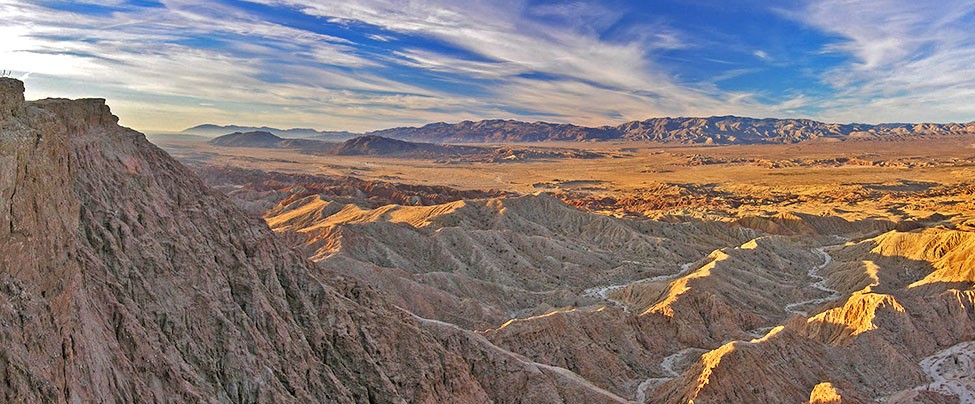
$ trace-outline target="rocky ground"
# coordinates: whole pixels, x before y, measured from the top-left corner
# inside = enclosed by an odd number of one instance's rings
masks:
[[[931,360],[940,351],[972,339],[973,301],[969,215],[938,215],[906,221],[899,217],[847,220],[842,217],[790,213],[712,220],[670,216],[620,219],[573,208],[558,198],[542,194],[534,196],[500,196],[459,200],[445,204],[391,205],[375,208],[322,195],[287,198],[264,214],[266,222],[326,269],[341,271],[373,286],[406,310],[421,317],[474,330],[496,345],[541,363],[569,369],[598,387],[630,400],[646,402],[795,402],[841,397],[843,401],[949,402],[968,386],[955,372],[944,381],[931,375]],[[910,190],[897,190],[906,199]]]
[[[2,78],[0,86],[0,370],[3,401],[416,402],[965,402],[972,394],[971,341],[975,341],[975,231],[970,186],[959,180],[943,185],[918,180],[882,181],[842,204],[813,197],[829,188],[804,189],[796,181],[779,194],[800,197],[764,200],[762,188],[709,188],[744,196],[732,210],[712,209],[730,198],[674,184],[694,205],[655,205],[652,192],[631,202],[652,204],[625,215],[607,215],[606,206],[629,209],[618,201],[582,204],[596,189],[576,196],[520,193],[506,187],[467,190],[438,185],[301,172],[280,153],[280,170],[228,166],[184,152],[186,167],[136,132],[119,126],[102,99],[24,101],[22,82]],[[922,175],[968,170],[962,163]],[[813,215],[823,204],[835,207]]]

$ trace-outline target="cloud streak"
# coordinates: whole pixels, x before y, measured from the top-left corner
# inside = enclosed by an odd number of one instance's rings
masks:
[[[821,78],[838,92],[818,102],[824,118],[842,121],[903,122],[908,121],[970,121],[975,119],[975,104],[965,100],[975,99],[975,33],[970,26],[975,17],[975,2],[952,0],[933,2],[901,1],[864,1],[830,0],[814,2],[791,16],[819,29],[839,35],[844,39],[827,47],[822,51],[845,53],[855,56],[855,62],[826,71]]]
[[[816,1],[775,15],[822,33],[823,43],[802,51],[812,55],[834,55],[839,62],[825,67],[790,61],[765,43],[747,44],[762,38],[741,38],[745,45],[723,47],[718,39],[699,41],[701,33],[683,28],[679,18],[633,18],[629,8],[592,1],[536,4],[529,0],[474,1],[470,0],[349,1],[265,0],[227,3],[163,0],[160,7],[137,7],[124,0],[96,0],[100,13],[81,5],[0,0],[0,65],[28,79],[29,96],[105,96],[126,124],[142,129],[176,130],[204,122],[365,130],[438,121],[491,118],[557,121],[599,125],[658,116],[732,114],[758,116],[801,116],[840,121],[972,120],[974,115],[975,42],[965,23],[974,19],[972,1],[946,1],[934,7],[905,2]],[[688,80],[685,70],[711,64],[703,76]],[[807,84],[789,85],[799,75],[809,77]],[[754,77],[783,81],[782,89]]]

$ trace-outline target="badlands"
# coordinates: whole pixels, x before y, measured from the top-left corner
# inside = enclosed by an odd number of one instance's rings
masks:
[[[967,402],[972,393],[971,342],[975,337],[975,146],[975,133],[963,132],[871,138],[839,135],[796,142],[721,145],[617,140],[593,142],[469,143],[464,146],[562,150],[539,158],[470,161],[376,153],[315,155],[287,148],[225,147],[191,137],[149,137],[248,212],[262,216],[271,229],[325,271],[336,271],[372,288],[398,308],[427,325],[467,332],[537,363],[562,369],[621,399],[638,402]]]
[[[443,147],[430,154],[408,155],[367,152],[386,138],[355,142],[357,154],[309,153],[263,135],[274,146],[217,144],[202,136],[142,134],[122,126],[101,99],[25,101],[23,82],[0,78],[0,370],[3,402],[169,401],[210,402],[450,402],[826,403],[831,402],[955,403],[975,400],[975,183],[975,134],[966,131],[885,138],[842,135],[769,144],[692,144],[641,139],[465,145],[462,150],[514,158],[448,158]]]

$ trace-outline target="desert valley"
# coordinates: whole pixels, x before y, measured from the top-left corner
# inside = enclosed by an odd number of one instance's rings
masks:
[[[88,0],[62,2],[0,1],[0,403],[157,403],[975,403],[975,103],[974,3],[970,0],[737,2],[345,0],[181,1]]]
[[[866,137],[839,135],[715,144],[707,138],[641,140],[494,142],[520,129],[510,121],[507,128],[492,128],[489,136],[473,139],[463,127],[451,130],[467,141],[458,147],[406,142],[372,134],[334,143],[339,151],[318,152],[281,144],[228,143],[224,140],[266,137],[267,132],[241,132],[209,140],[186,137],[150,137],[244,209],[263,217],[271,228],[324,268],[335,269],[375,288],[423,324],[462,329],[538,363],[565,369],[626,402],[828,402],[842,396],[844,402],[966,402],[972,398],[970,332],[973,316],[973,257],[975,245],[975,125],[949,131],[921,131]],[[741,132],[742,118],[718,117],[682,125],[736,125],[724,133]],[[936,361],[957,376],[945,378],[931,365]]]
[[[975,185],[975,133],[951,133],[891,139],[818,139],[750,145],[628,141],[440,145],[363,137],[312,146],[265,132],[238,133],[228,138],[148,136],[120,127],[103,100],[23,100],[23,83],[7,78],[3,82],[3,172],[4,361],[5,398],[14,401],[90,400],[99,397],[234,401],[757,402],[966,402],[975,394],[971,343],[975,338]]]

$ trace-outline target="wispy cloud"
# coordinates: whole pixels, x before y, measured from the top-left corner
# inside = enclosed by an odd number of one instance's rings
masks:
[[[476,60],[419,49],[410,49],[397,53],[406,64],[431,70],[496,81],[492,99],[485,101],[496,110],[527,110],[544,111],[544,118],[603,124],[625,119],[642,119],[649,116],[686,114],[723,103],[722,95],[705,93],[679,84],[664,70],[655,65],[648,52],[655,48],[670,49],[683,47],[677,31],[656,25],[643,27],[643,34],[622,42],[605,40],[600,34],[603,29],[616,23],[624,13],[597,2],[575,2],[555,5],[533,6],[521,1],[494,2],[419,0],[400,2],[372,0],[347,1],[261,0],[265,4],[290,6],[321,17],[364,23],[394,32],[433,37],[478,56]]]
[[[975,100],[975,31],[970,27],[975,18],[975,2],[952,0],[933,2],[921,2],[905,0],[871,1],[827,0],[813,2],[790,16],[814,27],[841,36],[844,40],[826,47],[825,51],[850,54],[855,58],[855,63],[842,65],[828,71],[821,78],[838,91],[819,102],[823,118],[842,121],[957,121],[975,119],[975,103],[966,100]]]
[[[166,9],[139,10],[98,15],[88,15],[52,10],[35,5],[8,2],[0,3],[0,19],[10,22],[0,29],[0,56],[5,68],[33,74],[30,95],[45,96],[109,96],[126,123],[145,128],[175,129],[212,116],[239,122],[263,119],[278,125],[301,124],[363,126],[368,115],[364,112],[357,119],[331,118],[333,111],[347,109],[348,105],[379,101],[371,116],[383,116],[382,108],[408,109],[412,104],[389,98],[396,105],[383,105],[377,94],[396,94],[402,97],[437,97],[435,92],[359,70],[377,63],[363,57],[344,39],[269,23],[242,11],[226,7],[199,7],[197,2],[165,1]],[[224,106],[224,113],[216,114],[210,109],[199,110],[186,107],[188,100]],[[307,112],[294,114],[295,105]],[[161,118],[165,111],[173,111],[172,116]],[[147,99],[155,100],[149,109]],[[203,40],[215,43],[193,43]]]
[[[974,117],[975,40],[966,23],[974,19],[972,2],[950,1],[921,7],[912,2],[816,1],[778,15],[829,35],[810,54],[840,55],[847,60],[824,69],[790,60],[782,48],[750,38],[738,38],[735,46],[721,45],[728,35],[701,41],[707,30],[688,32],[677,18],[633,18],[625,7],[598,1],[536,2],[529,0],[405,0],[254,0],[246,7],[234,3],[163,0],[160,7],[142,8],[125,1],[89,0],[99,12],[76,12],[83,4],[0,0],[0,66],[28,79],[29,96],[107,96],[125,124],[144,129],[177,129],[205,122],[364,130],[406,124],[488,118],[544,119],[597,125],[656,116],[731,114],[762,116],[794,116],[798,114],[839,121],[958,120]],[[690,80],[683,72],[704,65],[713,66],[701,76]],[[762,69],[780,69],[760,80],[749,80]],[[808,76],[807,85],[794,85],[796,75]],[[783,86],[767,85],[778,78]]]
[[[531,7],[523,1],[491,2],[415,1],[406,2],[356,1],[331,2],[260,1],[266,5],[291,7],[324,20],[374,26],[387,33],[369,34],[368,39],[389,42],[397,35],[423,36],[446,43],[475,57],[412,46],[389,52],[370,52],[347,39],[271,23],[247,11],[225,5],[178,0],[164,0],[165,9],[133,10],[97,15],[78,14],[22,3],[4,3],[0,16],[20,22],[8,29],[4,59],[13,70],[33,72],[70,88],[105,89],[127,122],[138,127],[174,129],[202,117],[221,117],[238,122],[260,119],[279,125],[311,125],[335,128],[366,129],[433,120],[491,117],[539,118],[597,123],[695,111],[694,106],[719,104],[719,97],[679,86],[648,58],[648,41],[663,49],[681,46],[675,30],[653,30],[643,37],[615,43],[600,38],[599,31],[616,22],[623,14],[597,2]],[[482,88],[479,96],[414,83],[411,77],[391,78],[403,67],[441,75],[434,80],[453,83],[456,88]],[[187,108],[187,101],[215,106],[200,110]],[[159,119],[168,104],[175,116]],[[157,100],[149,114],[144,108],[151,97]]]

